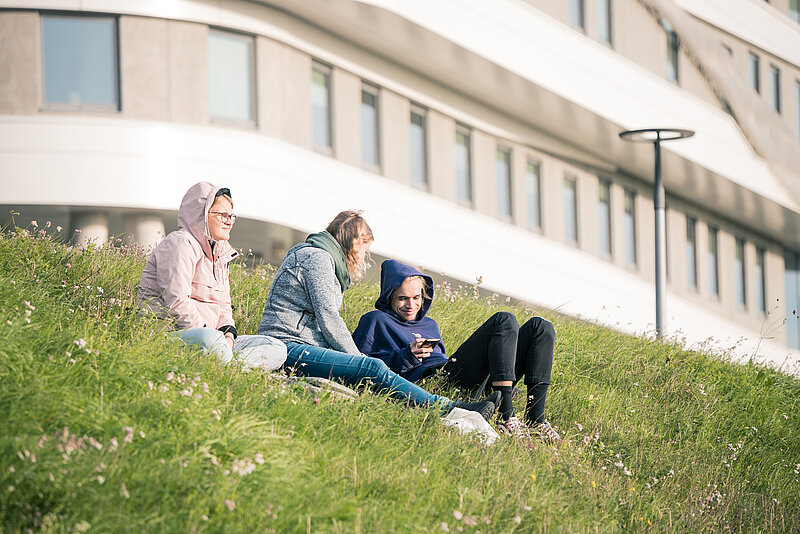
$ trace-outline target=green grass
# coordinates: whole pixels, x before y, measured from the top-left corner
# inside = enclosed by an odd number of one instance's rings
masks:
[[[317,400],[269,375],[223,367],[212,358],[169,341],[154,322],[139,318],[130,309],[145,256],[115,245],[79,253],[43,235],[19,231],[0,235],[0,522],[5,532],[443,532],[645,532],[800,531],[800,382],[777,372],[636,337],[537,310],[555,323],[558,339],[547,413],[566,438],[558,447],[539,445],[533,452],[503,440],[488,449],[443,427],[434,411],[409,408],[368,391],[352,403],[323,395]],[[440,323],[446,345],[452,350],[496,310],[511,309],[522,322],[535,312],[475,296],[474,288],[440,288],[431,315]],[[245,333],[255,329],[274,269],[234,265],[231,278],[237,323]],[[376,285],[357,285],[347,293],[343,314],[351,330],[378,294]],[[443,385],[434,380],[426,385],[440,392]]]

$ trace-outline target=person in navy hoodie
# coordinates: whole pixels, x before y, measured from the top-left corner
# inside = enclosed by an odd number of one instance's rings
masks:
[[[508,312],[497,312],[484,323],[448,358],[436,321],[427,316],[434,294],[432,278],[416,269],[395,260],[385,260],[381,266],[381,289],[374,310],[363,315],[352,337],[362,353],[381,359],[393,371],[412,382],[418,382],[440,369],[458,386],[473,390],[473,394],[481,394],[487,381],[491,388],[500,394],[498,431],[532,446],[530,431],[551,443],[561,439],[544,417],[544,406],[552,368],[555,332],[551,322],[541,317],[533,317],[520,327],[514,315]],[[515,416],[512,401],[514,385],[523,375],[528,394],[524,422]]]

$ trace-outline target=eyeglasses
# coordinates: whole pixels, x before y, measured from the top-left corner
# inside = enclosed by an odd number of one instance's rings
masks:
[[[210,210],[209,214],[214,214],[221,222],[225,223],[230,222],[231,224],[235,223],[237,219],[237,215],[232,213],[218,212],[211,212]]]

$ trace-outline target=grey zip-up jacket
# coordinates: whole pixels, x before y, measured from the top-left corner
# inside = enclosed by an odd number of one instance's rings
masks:
[[[302,243],[290,248],[273,280],[258,329],[258,334],[272,336],[286,343],[292,342],[323,347],[354,355],[362,355],[356,346],[344,321],[339,314],[343,301],[340,283],[335,274],[333,257],[326,251],[306,243]]]

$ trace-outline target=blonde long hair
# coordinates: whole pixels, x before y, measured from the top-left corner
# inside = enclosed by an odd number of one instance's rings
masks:
[[[354,241],[359,239],[366,243],[374,240],[372,230],[361,215],[362,211],[347,210],[339,213],[330,223],[326,229],[336,240],[340,245],[345,255],[348,273],[354,281],[362,280],[371,261],[368,253],[363,261],[359,261],[358,255],[353,246]]]

